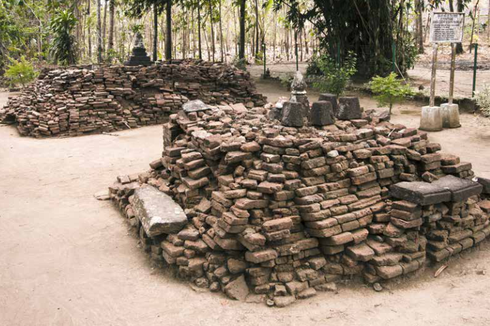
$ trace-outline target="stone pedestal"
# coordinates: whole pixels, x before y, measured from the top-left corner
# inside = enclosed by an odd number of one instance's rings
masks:
[[[282,114],[282,122],[281,120],[282,125],[292,127],[303,127],[304,123],[303,106],[301,103],[288,101],[284,103]]]
[[[441,104],[441,110],[443,125],[444,128],[457,128],[461,126],[459,118],[459,108],[458,104],[454,104],[444,103],[446,104]]]
[[[333,124],[335,120],[333,111],[331,103],[326,101],[313,102],[310,115],[310,121],[313,126],[324,126]]]
[[[442,121],[442,116],[440,107],[436,106],[433,107],[429,106],[423,106],[422,109],[421,116],[420,125],[419,129],[427,131],[441,131],[443,126]]]
[[[345,120],[360,119],[362,118],[362,114],[360,106],[359,97],[340,97],[338,101],[339,102],[337,118],[341,120]]]
[[[292,94],[290,100],[288,101],[300,103],[302,106],[302,111],[303,117],[308,118],[309,121],[310,113],[310,109],[309,102],[306,91],[299,91],[297,92],[293,90],[291,94]]]
[[[319,95],[319,101],[326,101],[331,103],[332,109],[335,117],[337,117],[338,111],[338,100],[336,95],[328,93],[324,93]]]

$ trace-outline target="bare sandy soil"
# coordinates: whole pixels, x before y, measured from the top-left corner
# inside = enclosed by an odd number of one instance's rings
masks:
[[[472,98],[473,70],[464,69],[457,69],[455,72],[455,77],[454,98]],[[408,71],[408,76],[413,87],[416,88],[423,85],[423,93],[429,96],[431,71],[431,65],[423,62],[418,64],[412,69]],[[447,69],[438,68],[436,76],[436,96],[448,97],[449,93],[449,80],[450,71]],[[272,77],[284,77],[286,74],[292,76],[296,70],[295,63],[281,63],[279,64],[273,64],[266,66],[270,69]],[[490,70],[483,70],[479,68],[476,79],[476,91],[482,90],[486,85],[490,85]],[[256,79],[263,74],[263,66],[253,65],[247,68]],[[298,68],[302,73],[306,73],[307,63],[301,63]],[[481,64],[488,64],[488,61],[481,60]],[[458,57],[458,62],[466,62],[466,61]]]
[[[338,293],[321,293],[315,297],[283,309],[268,308],[263,305],[234,302],[221,295],[194,292],[188,285],[151,266],[146,256],[137,246],[136,238],[129,235],[126,223],[110,202],[96,201],[92,195],[110,185],[117,175],[145,171],[150,161],[160,156],[162,148],[161,125],[105,135],[98,135],[73,138],[40,140],[20,137],[13,126],[0,126],[0,288],[0,325],[224,325],[350,325],[490,325],[490,245],[487,240],[481,248],[450,262],[449,267],[437,278],[433,279],[434,269],[427,270],[420,278],[387,288],[380,294],[361,284],[340,285]],[[473,162],[476,173],[490,177],[489,122],[464,114],[462,128],[430,134],[433,140],[443,143],[443,148]],[[417,110],[412,104],[396,108],[394,120],[417,126]],[[259,85],[259,90],[273,98],[287,92],[273,92],[272,86]],[[375,106],[372,101],[363,98],[364,107]],[[0,106],[6,102],[6,93],[0,93]]]

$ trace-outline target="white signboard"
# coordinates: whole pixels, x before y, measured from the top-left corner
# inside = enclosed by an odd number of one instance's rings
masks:
[[[462,42],[463,38],[464,18],[464,13],[438,12],[434,12],[432,17],[430,31],[430,43],[458,43]]]

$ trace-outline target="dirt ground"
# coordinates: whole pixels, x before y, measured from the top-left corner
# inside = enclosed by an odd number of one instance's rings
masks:
[[[186,284],[151,266],[147,257],[137,246],[136,238],[129,235],[127,225],[110,202],[94,200],[93,194],[107,187],[118,175],[145,171],[150,161],[160,156],[162,148],[162,131],[160,125],[106,135],[97,135],[74,138],[40,140],[20,137],[13,126],[0,126],[0,274],[0,325],[222,325],[388,325],[488,325],[490,321],[490,243],[486,242],[481,248],[450,262],[449,267],[434,280],[434,268],[429,269],[420,277],[396,286],[391,286],[380,293],[360,284],[340,285],[338,293],[321,293],[315,297],[283,309],[268,308],[264,305],[239,303],[229,300],[222,295],[195,292]],[[490,136],[489,122],[471,115],[462,115],[463,128],[430,134],[432,139],[442,143],[444,150],[455,153],[472,162],[476,173],[490,178],[489,142]],[[417,106],[409,104],[395,108],[394,121],[417,127],[418,117]],[[288,92],[277,91],[274,85],[259,83],[259,90],[273,99]],[[376,107],[370,99],[362,99],[365,108]],[[6,102],[6,93],[0,93],[0,107]]]
[[[421,92],[428,96],[430,89],[431,67],[427,62],[422,62],[417,64],[414,68],[408,71],[408,77],[414,89],[418,89],[422,86]],[[466,66],[462,69],[457,68],[455,72],[455,77],[454,98],[472,98],[473,71]],[[449,86],[450,72],[445,61],[438,69],[436,75],[436,96],[448,97],[449,93]],[[272,77],[279,77],[287,75],[293,75],[296,70],[295,63],[280,63],[266,66],[270,69]],[[480,61],[476,79],[476,91],[482,90],[486,85],[490,86],[490,70],[486,69],[481,69],[480,65],[484,64],[488,66],[488,61]],[[254,65],[247,68],[256,79],[263,74],[263,66],[258,65]],[[307,63],[300,63],[299,68],[302,73],[306,73]],[[467,63],[467,60],[457,58],[459,64]],[[432,50],[426,50],[429,52]]]

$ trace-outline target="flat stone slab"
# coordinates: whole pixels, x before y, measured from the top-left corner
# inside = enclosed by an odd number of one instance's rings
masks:
[[[182,106],[184,111],[187,112],[196,112],[210,110],[210,109],[205,103],[200,100],[193,100],[186,103]]]
[[[448,190],[452,193],[451,200],[455,202],[463,201],[472,196],[478,195],[482,192],[483,186],[477,182],[466,179],[459,178],[451,175],[447,175],[432,183],[432,184]]]
[[[478,177],[478,181],[483,187],[483,193],[490,194],[490,179],[486,178],[484,178]]]
[[[451,199],[452,195],[450,191],[434,184],[435,183],[417,182],[400,182],[390,187],[390,191],[392,196],[399,199],[403,199],[420,205],[430,205],[448,201],[452,200]]]
[[[132,203],[133,209],[135,214],[141,222],[145,232],[150,238],[161,234],[175,234],[182,230],[188,222],[187,217],[183,210],[171,197],[151,186],[145,185],[135,191],[134,198]]]

